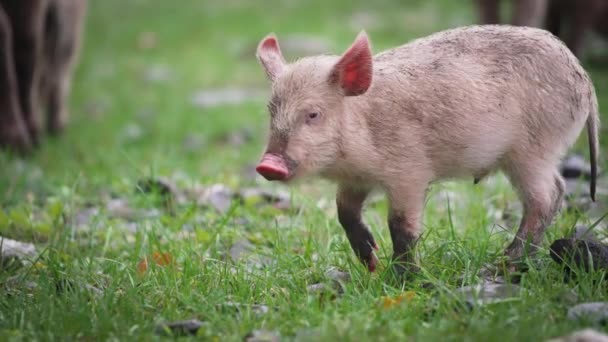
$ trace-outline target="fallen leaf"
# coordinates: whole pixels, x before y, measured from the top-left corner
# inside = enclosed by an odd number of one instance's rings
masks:
[[[406,291],[394,297],[390,297],[386,296],[382,297],[382,305],[385,310],[391,309],[399,305],[405,300],[406,303],[409,303],[415,298],[416,294],[414,291]]]
[[[161,267],[167,266],[173,264],[173,258],[171,254],[167,252],[163,253],[157,252],[152,253],[152,259],[157,266],[163,266]],[[146,256],[138,263],[137,268],[138,272],[141,274],[145,273],[149,269],[148,257]]]

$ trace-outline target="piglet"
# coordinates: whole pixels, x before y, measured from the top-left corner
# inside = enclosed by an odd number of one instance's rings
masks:
[[[275,35],[266,36],[258,46],[257,57],[272,84],[272,96],[268,106],[270,117],[269,142],[256,170],[266,179],[285,182],[307,175],[317,175],[336,182],[338,218],[358,258],[373,272],[379,262],[373,251],[378,247],[371,233],[360,217],[366,196],[375,188],[383,190],[390,201],[388,224],[393,245],[393,266],[400,275],[417,268],[413,249],[421,229],[421,221],[427,189],[432,182],[446,179],[471,178],[477,182],[495,171],[503,171],[518,192],[524,211],[517,235],[504,253],[513,261],[533,252],[542,241],[544,231],[559,210],[564,193],[564,182],[558,170],[560,160],[586,124],[592,167],[591,195],[594,200],[598,144],[598,103],[591,80],[576,58],[561,41],[547,31],[534,28],[490,25],[464,27],[440,32],[373,56],[367,34],[362,31],[342,56],[326,55],[306,57],[289,64],[284,59]]]

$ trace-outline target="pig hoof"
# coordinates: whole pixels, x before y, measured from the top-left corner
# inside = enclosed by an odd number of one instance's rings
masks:
[[[376,255],[372,252],[370,255],[369,260],[365,262],[368,268],[368,271],[371,273],[375,272],[377,265],[379,261]]]

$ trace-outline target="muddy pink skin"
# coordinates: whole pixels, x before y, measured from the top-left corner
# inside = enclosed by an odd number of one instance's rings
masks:
[[[284,60],[276,36],[270,34],[259,43],[257,57],[272,84],[272,94],[268,106],[270,127],[267,145],[257,170],[266,179],[286,182],[299,177],[317,175],[337,183],[336,205],[338,219],[356,256],[371,273],[378,267],[377,246],[371,231],[361,218],[365,200],[373,189],[381,189],[386,193],[389,204],[388,222],[393,248],[393,270],[403,276],[417,271],[415,247],[420,235],[427,190],[432,183],[446,179],[462,178],[479,180],[496,171],[504,172],[518,192],[525,210],[516,237],[504,253],[512,260],[532,254],[542,242],[544,232],[561,205],[564,193],[564,182],[557,169],[558,163],[586,125],[588,133],[593,177],[595,180],[598,151],[598,106],[592,82],[574,55],[554,36],[544,30],[511,26],[490,25],[465,27],[444,31],[374,55],[367,35],[362,31],[342,55],[307,56],[289,64]],[[593,199],[596,185],[592,180],[590,191]]]

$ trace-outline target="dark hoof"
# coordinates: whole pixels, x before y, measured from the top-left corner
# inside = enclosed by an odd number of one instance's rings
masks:
[[[370,272],[374,272],[376,269],[378,263],[378,259],[374,252],[378,250],[378,247],[370,231],[366,228],[362,228],[355,231],[350,232],[350,234],[347,234],[352,248],[355,253],[360,261],[367,267]]]

